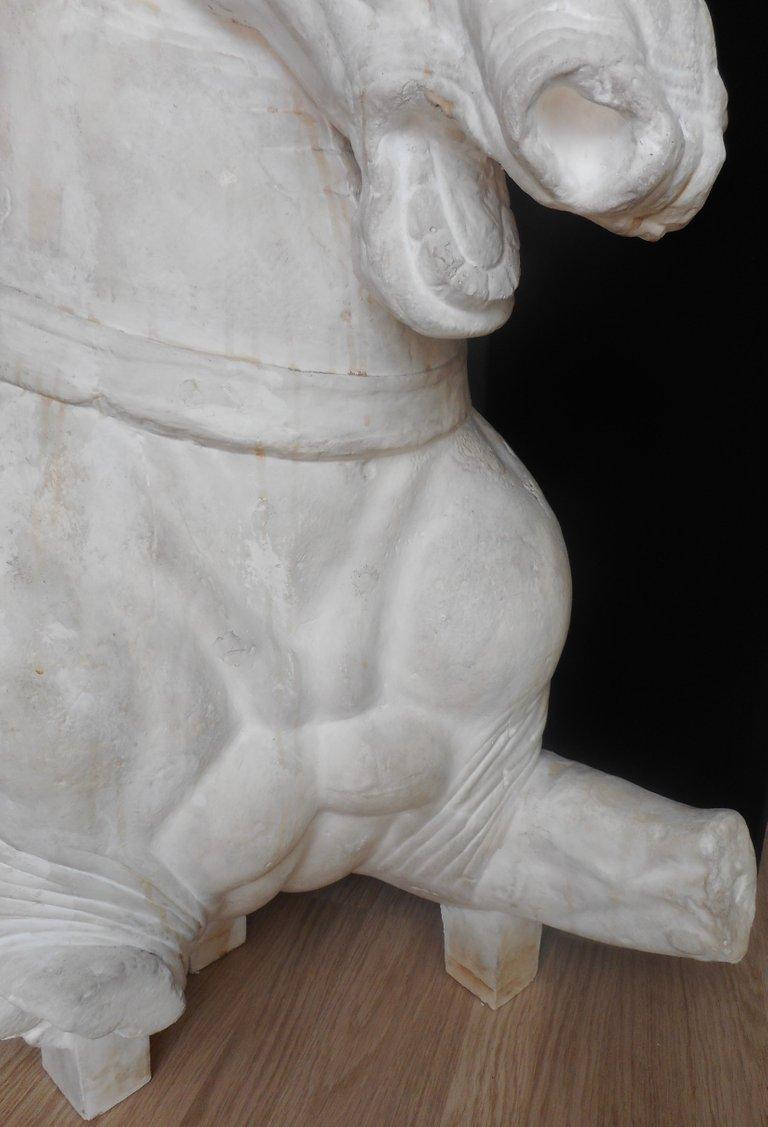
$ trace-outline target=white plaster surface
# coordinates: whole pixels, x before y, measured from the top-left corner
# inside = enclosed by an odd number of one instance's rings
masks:
[[[0,10],[0,1032],[50,1046],[64,1035],[112,1044],[115,1033],[139,1040],[178,1018],[194,946],[283,891],[315,888],[357,870],[443,903],[465,968],[485,973],[495,998],[535,968],[531,939],[541,923],[644,950],[731,961],[744,954],[754,906],[754,859],[744,823],[735,812],[692,810],[540,750],[549,687],[569,622],[570,570],[557,522],[527,470],[469,404],[463,338],[493,330],[509,316],[518,275],[518,244],[502,169],[544,205],[573,210],[617,232],[653,239],[684,224],[703,203],[721,162],[725,107],[707,11],[698,0],[377,0],[156,0],[5,0]]]

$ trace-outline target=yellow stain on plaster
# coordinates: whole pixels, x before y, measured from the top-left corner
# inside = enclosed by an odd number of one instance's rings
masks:
[[[426,99],[434,106],[439,109],[450,118],[453,118],[455,111],[455,103],[448,99],[444,98],[432,91],[426,89],[425,94]]]

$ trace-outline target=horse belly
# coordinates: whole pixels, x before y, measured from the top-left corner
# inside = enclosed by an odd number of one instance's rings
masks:
[[[235,735],[240,721],[222,673],[198,628],[207,592],[186,586],[167,561],[159,561],[158,513],[146,483],[148,471],[142,435],[98,415],[0,384],[0,399],[5,437],[0,508],[0,743],[0,794],[4,805],[3,830],[34,821],[52,833],[65,833],[91,848],[112,848],[143,840]]]

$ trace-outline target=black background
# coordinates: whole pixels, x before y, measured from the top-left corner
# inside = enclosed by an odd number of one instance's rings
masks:
[[[723,76],[729,91],[728,158],[706,206],[687,228],[653,244],[612,235],[579,218],[541,208],[512,185],[510,191],[521,237],[522,278],[511,322],[487,341],[473,343],[473,392],[476,403],[537,479],[560,521],[573,565],[574,598],[571,632],[553,684],[546,747],[694,805],[736,807],[747,819],[757,844],[761,842],[768,806],[768,602],[766,595],[766,430],[768,423],[762,319],[764,292],[758,244],[765,206],[760,197],[765,62],[758,57],[760,36],[744,5],[715,0],[710,4]]]

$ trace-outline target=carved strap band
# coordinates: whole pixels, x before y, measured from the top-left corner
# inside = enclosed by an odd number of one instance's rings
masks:
[[[281,457],[314,459],[363,456],[417,447],[455,429],[470,411],[464,347],[438,368],[402,375],[339,374],[301,371],[172,345],[132,335],[61,310],[10,287],[0,286],[0,380],[66,403],[89,407],[160,434],[230,449],[256,451]]]

